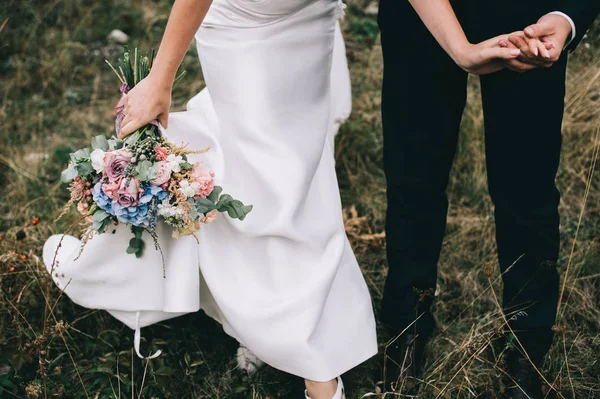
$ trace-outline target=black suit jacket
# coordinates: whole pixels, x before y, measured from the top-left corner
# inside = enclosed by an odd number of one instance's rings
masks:
[[[576,36],[573,41],[569,46],[569,50],[573,50],[577,46],[600,12],[600,0],[568,0],[570,1],[565,1],[562,7],[555,11],[561,11],[568,15],[573,19],[576,27]]]
[[[450,0],[471,42],[479,42],[501,34],[522,30],[529,25],[536,23],[541,16],[553,11],[560,11],[566,14],[574,21],[576,28],[576,36],[569,46],[571,50],[577,46],[600,12],[600,0]],[[391,0],[401,2],[406,0]]]
[[[576,26],[576,36],[569,46],[570,51],[576,47],[600,12],[600,0],[450,0],[453,7],[469,39],[474,44],[498,35],[522,30],[526,27],[537,22],[544,15],[553,11],[560,11],[572,18]],[[380,0],[380,7],[379,20],[397,31],[398,35],[403,37],[410,36],[415,23],[422,23],[414,18],[414,11],[408,0]]]

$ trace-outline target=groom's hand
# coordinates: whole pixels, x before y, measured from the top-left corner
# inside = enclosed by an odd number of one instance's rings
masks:
[[[547,68],[553,65],[553,60],[551,62],[549,50],[551,50],[553,45],[541,42],[539,39],[530,39],[525,36],[523,32],[517,32],[510,35],[507,39],[500,42],[499,45],[506,48],[517,48],[522,52],[517,59],[505,61],[505,66],[509,69],[516,72],[523,72],[542,67]]]
[[[567,41],[571,37],[572,29],[571,23],[565,16],[558,14],[546,14],[537,23],[524,29],[524,33],[528,39],[538,38],[538,39],[547,44],[553,45],[552,49],[549,50],[551,62],[556,62],[560,57]]]
[[[514,34],[508,37],[508,42],[505,41],[499,45],[506,47],[513,47],[521,49],[521,55],[515,60],[510,60],[506,62],[507,67],[512,70],[520,72],[524,72],[539,67],[551,67],[560,57],[567,41],[571,35],[572,29],[570,21],[562,15],[558,14],[548,14],[540,18],[536,24],[528,26],[521,34]],[[543,46],[537,45],[542,42]]]

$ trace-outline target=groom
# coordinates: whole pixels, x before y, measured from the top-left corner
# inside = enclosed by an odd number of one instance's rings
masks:
[[[505,398],[542,398],[541,383],[533,365],[539,366],[551,344],[558,300],[559,277],[556,267],[559,249],[559,193],[554,183],[560,156],[567,52],[574,49],[600,11],[600,0],[452,0],[452,6],[471,43],[477,43],[500,34],[520,31],[501,45],[521,48],[520,59],[508,61],[504,70],[480,77],[485,119],[486,157],[489,189],[495,208],[497,250],[504,282],[503,305],[507,319],[521,311],[509,324],[520,342],[508,355],[506,372],[509,376]],[[405,331],[388,349],[386,385],[402,376],[419,376],[423,363],[423,348],[434,327],[434,319],[430,311],[436,284],[436,269],[446,225],[447,205],[446,189],[457,142],[461,118],[466,100],[467,73],[455,64],[433,38],[407,0],[380,0],[379,18],[384,58],[382,109],[384,136],[384,164],[387,181],[388,210],[386,227],[389,270],[385,288],[381,318],[396,336]],[[552,45],[547,55],[528,46],[528,38],[537,38]]]

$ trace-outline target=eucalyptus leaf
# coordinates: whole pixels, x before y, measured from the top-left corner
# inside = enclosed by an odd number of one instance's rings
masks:
[[[101,209],[99,209],[93,214],[92,219],[97,222],[101,222],[111,216],[107,212]]]
[[[220,211],[218,212],[223,212],[227,210],[228,209],[226,209],[233,200],[232,196],[228,194],[223,194],[220,198],[217,204],[216,203],[216,208]]]
[[[77,163],[85,160],[89,161],[91,152],[89,148],[85,148],[79,150],[74,153],[71,154],[71,158],[74,163]]]
[[[109,149],[114,150],[115,150],[119,149],[123,147],[123,140],[113,137],[114,138],[109,139],[108,141]]]
[[[154,165],[150,160],[144,160],[136,165],[135,173],[139,180],[145,182],[153,180],[157,176],[159,167]]]
[[[237,219],[243,220],[251,211],[254,207],[251,205],[245,206],[239,201],[233,201],[229,206],[227,210],[228,215],[232,218]]]
[[[201,213],[205,214],[217,208],[216,207],[214,203],[215,202],[205,198],[200,198],[196,200],[195,201],[195,207],[198,212]]]
[[[86,161],[78,163],[75,167],[75,168],[80,176],[86,176],[94,172],[91,162],[87,161]]]
[[[144,245],[144,241],[142,239],[138,238],[132,238],[129,242],[129,246],[133,248],[141,249]]]
[[[107,140],[106,137],[102,135],[99,135],[91,139],[91,145],[93,149],[100,149],[104,151],[106,151],[110,148]]]
[[[137,141],[138,137],[140,134],[139,129],[132,134],[129,135],[124,141],[124,145],[128,146],[132,146]]]
[[[76,177],[78,176],[78,173],[74,166],[70,166],[69,168],[61,172],[61,181],[66,182],[66,183],[71,181]]]
[[[223,191],[222,187],[218,186],[214,186],[213,190],[209,196],[207,198],[215,203],[218,201],[219,197]]]

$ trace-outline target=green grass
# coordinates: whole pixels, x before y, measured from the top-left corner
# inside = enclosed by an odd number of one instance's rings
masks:
[[[93,135],[110,133],[113,120],[113,108],[118,98],[118,85],[103,59],[114,59],[122,48],[106,43],[106,34],[117,27],[131,35],[131,43],[143,48],[157,47],[170,5],[170,1],[7,0],[0,5],[0,263],[0,398],[45,397],[35,386],[47,386],[47,397],[80,398],[138,397],[149,398],[301,398],[302,380],[267,367],[250,378],[235,369],[236,342],[224,334],[219,325],[199,312],[144,329],[144,350],[162,348],[165,354],[147,364],[132,355],[132,332],[105,312],[83,309],[61,296],[46,273],[41,260],[41,248],[48,235],[64,231],[77,219],[74,214],[58,222],[54,221],[69,195],[58,179],[72,149],[85,146]],[[492,205],[487,194],[483,148],[483,122],[477,80],[471,79],[469,101],[463,122],[461,139],[449,189],[450,205],[448,230],[440,263],[439,287],[435,310],[440,330],[431,343],[422,398],[495,398],[501,387],[492,343],[502,322],[493,293],[501,292],[495,254]],[[559,266],[563,275],[569,267],[564,300],[555,343],[541,371],[565,398],[600,398],[600,183],[598,168],[593,169],[600,124],[600,69],[597,25],[570,62],[564,130],[564,150],[557,182],[564,196],[561,203],[563,248]],[[377,306],[386,272],[383,231],[385,204],[385,183],[382,168],[382,143],[380,114],[381,51],[374,19],[360,13],[364,1],[355,1],[344,24],[353,82],[354,112],[337,139],[336,152],[347,230]],[[374,391],[379,367],[376,358],[343,376],[352,399]],[[187,100],[204,86],[193,45],[184,62],[189,74],[173,95],[174,108],[182,110]],[[387,338],[381,333],[382,348]]]

